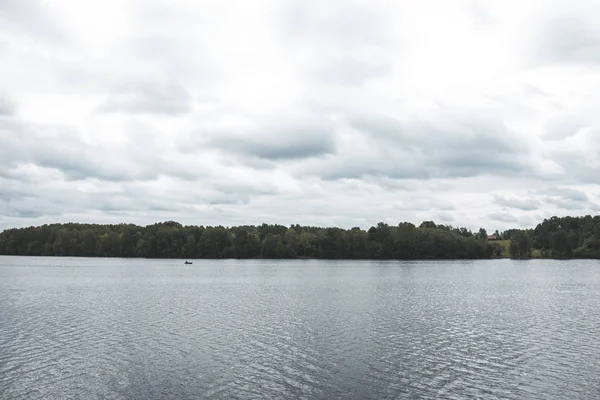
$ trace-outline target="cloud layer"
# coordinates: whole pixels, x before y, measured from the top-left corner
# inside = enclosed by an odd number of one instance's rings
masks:
[[[600,101],[600,27],[592,17],[600,12],[597,2],[551,0],[541,10],[536,2],[446,1],[399,2],[382,0],[310,4],[293,1],[214,1],[166,3],[158,0],[118,0],[82,2],[64,0],[52,2],[0,1],[0,106],[0,228],[65,221],[150,223],[166,219],[196,224],[292,223],[367,227],[379,221],[389,222],[430,220],[491,230],[530,226],[550,215],[598,213],[600,201],[600,122],[596,111]]]

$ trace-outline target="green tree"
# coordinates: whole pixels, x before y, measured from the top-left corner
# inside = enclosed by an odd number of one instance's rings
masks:
[[[572,254],[572,249],[571,244],[569,239],[569,235],[566,230],[561,229],[556,232],[550,235],[551,241],[551,252],[554,257],[570,257]]]
[[[477,238],[482,241],[487,241],[488,236],[487,232],[484,228],[480,228],[477,235]]]
[[[525,232],[521,232],[518,234],[512,236],[510,242],[509,246],[509,250],[511,257],[516,258],[520,258],[531,257],[532,253],[532,243],[530,238]]]
[[[145,226],[126,224],[107,225],[69,223],[27,227],[0,232],[0,254],[23,255],[127,257],[221,258],[225,257],[246,258],[264,257],[275,258],[294,258],[298,257],[364,259],[370,258],[387,259],[415,259],[486,258],[498,253],[498,247],[487,242],[487,234],[483,228],[475,235],[467,229],[425,221],[418,227],[406,221],[393,226],[380,222],[366,231],[357,227],[348,229],[293,225],[287,227],[280,225],[241,226],[226,228],[222,226],[184,226],[172,220]],[[510,251],[512,257],[529,257],[533,249],[539,249],[541,254],[554,257],[583,257],[600,258],[600,216],[587,216],[581,217],[553,217],[545,220],[532,229],[520,230],[514,229],[503,232],[502,237],[511,240]]]

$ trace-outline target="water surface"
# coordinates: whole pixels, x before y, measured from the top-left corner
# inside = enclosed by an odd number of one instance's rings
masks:
[[[0,257],[0,399],[66,399],[343,398],[368,399],[404,398],[417,399],[589,399],[600,398],[600,261],[463,261],[441,262],[298,261],[197,261],[192,265],[183,265],[183,260]]]

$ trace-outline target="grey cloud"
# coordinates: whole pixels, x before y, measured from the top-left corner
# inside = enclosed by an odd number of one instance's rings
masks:
[[[53,11],[51,6],[43,2],[32,0],[2,0],[0,3],[0,31],[7,32],[13,32],[17,34],[34,38],[36,41],[47,42],[51,42],[55,44],[64,44],[72,42],[64,28],[64,23],[56,15]]]
[[[580,190],[571,188],[552,187],[537,191],[537,193],[555,197],[559,197],[568,200],[574,201],[587,202],[589,199],[586,193]]]
[[[514,223],[520,221],[513,215],[508,213],[500,212],[494,212],[489,214],[489,218],[492,220],[497,221]]]
[[[418,71],[418,64],[431,56],[438,59],[489,44],[511,33],[514,25],[502,23],[520,12],[489,1],[469,0],[448,7],[461,21],[458,32],[450,20],[438,26],[449,38],[481,28],[490,30],[476,41],[459,43],[456,48],[438,49],[435,34],[405,20],[427,12],[426,6],[388,2],[303,3],[273,2],[251,13],[211,0],[200,7],[189,1],[175,6],[161,0],[134,0],[110,37],[103,37],[93,24],[63,23],[73,9],[33,0],[0,0],[0,70],[11,79],[2,85],[19,103],[0,97],[0,214],[11,215],[10,223],[36,217],[79,214],[79,218],[122,220],[136,214],[139,220],[152,222],[157,214],[222,223],[270,218],[274,222],[356,223],[367,227],[381,218],[411,218],[418,214],[485,224],[489,212],[509,225],[526,210],[563,207],[590,210],[597,206],[581,194],[529,192],[525,198],[516,197],[529,177],[534,191],[541,177],[561,184],[599,181],[597,138],[581,127],[593,123],[594,99],[583,86],[565,87],[557,83],[569,69],[523,70],[522,54],[497,67],[515,72],[502,81],[476,85],[479,75],[462,91],[460,60],[452,59],[448,75],[459,79],[435,88],[430,80],[444,80],[444,65],[430,65]],[[530,35],[534,21],[528,20],[522,38],[536,63],[575,63],[595,67],[600,60],[598,27],[590,16],[542,21],[539,37]],[[292,81],[289,96],[276,104],[280,88],[263,96],[235,96],[249,76],[259,80],[250,86],[268,85],[271,70],[277,81]],[[69,121],[81,127],[38,125],[17,118],[56,119],[53,109],[72,111]],[[567,116],[549,123],[542,141],[528,128],[556,113]],[[147,116],[169,131],[136,136],[147,129],[130,121],[148,121]],[[475,197],[484,200],[466,213],[446,210],[471,206]],[[495,205],[485,199],[489,192],[503,193]],[[249,129],[223,129],[242,120]],[[215,95],[214,102],[200,105],[205,93]],[[286,118],[300,108],[306,112],[300,119]],[[89,115],[89,101],[98,101],[96,113]],[[518,78],[531,79],[537,86],[523,84]],[[570,137],[567,147],[553,142]],[[120,5],[106,4],[107,15]],[[199,137],[184,140],[193,128]],[[42,110],[45,99],[57,102]],[[103,127],[116,127],[116,132],[102,132]],[[591,83],[596,70],[587,67]],[[230,27],[240,26],[242,36]],[[544,9],[551,14],[554,2]],[[357,178],[350,186],[345,178]]]
[[[593,204],[589,202],[589,199],[586,193],[580,190],[569,188],[547,188],[538,192],[543,195],[543,201],[549,204],[552,204],[560,208],[568,210],[583,210],[589,208],[593,208]]]
[[[208,204],[213,205],[245,205],[249,203],[249,199],[247,195],[242,197],[238,196],[234,196],[228,195],[230,196],[216,196],[208,200]]]
[[[372,7],[349,4],[345,7],[332,10],[322,6],[316,7],[298,1],[293,6],[284,8],[281,16],[283,21],[282,29],[292,41],[297,41],[333,45],[338,48],[350,47],[354,49],[358,46],[380,44],[391,41],[389,32],[393,19],[382,10]]]
[[[540,202],[533,198],[518,198],[499,196],[494,196],[494,200],[495,204],[506,207],[529,211],[530,210],[537,210],[540,206]]]
[[[223,132],[212,133],[205,144],[209,147],[246,156],[270,160],[288,160],[314,157],[335,152],[336,146],[334,132],[327,126],[301,124],[297,125],[287,124],[267,124],[264,128],[237,133]]]
[[[140,180],[155,179],[160,164],[155,156],[150,153],[135,151],[128,151],[126,156],[113,149],[93,147],[83,142],[78,132],[63,126],[30,126],[14,121],[0,121],[0,140],[2,144],[0,151],[0,162],[5,170],[13,169],[23,164],[31,163],[46,168],[51,168],[61,171],[67,179],[76,180],[92,178],[111,181]],[[139,146],[145,145],[141,142]]]
[[[439,212],[435,214],[435,217],[440,220],[446,222],[451,222],[455,220],[454,216],[450,213],[444,212]]]
[[[78,131],[62,126],[29,125],[13,120],[0,120],[0,198],[6,210],[0,213],[17,218],[36,218],[35,210],[41,216],[96,212],[120,214],[149,212],[196,213],[195,205],[233,205],[248,204],[253,197],[278,194],[277,181],[256,178],[256,171],[238,164],[219,165],[216,159],[209,169],[202,168],[203,164],[194,161],[202,156],[194,154],[178,154],[175,160],[162,159],[164,149],[140,133],[127,138],[133,143],[109,147],[85,143]],[[120,188],[116,191],[80,192],[78,187]],[[253,179],[249,180],[238,177],[240,171]],[[36,204],[29,206],[23,199],[34,199]],[[191,186],[190,181],[199,179],[201,184]],[[183,187],[180,179],[188,180]],[[72,181],[80,181],[82,185],[75,185]],[[136,128],[145,128],[137,123]]]
[[[93,212],[118,213],[122,215],[129,212],[178,211],[180,208],[177,203],[158,198],[151,193],[137,188],[137,193],[128,193],[122,190],[116,191],[109,189],[88,192],[82,191],[68,183],[55,181],[51,182],[40,182],[36,187],[24,182],[0,180],[3,185],[8,185],[10,196],[5,199],[0,191],[0,209],[3,209],[3,214],[10,217],[34,218],[46,216],[57,216],[76,213],[88,213]]]
[[[29,191],[25,189],[21,183],[17,185],[12,179],[8,179],[0,175],[0,199],[7,202],[22,199],[34,194]]]
[[[390,73],[390,66],[383,64],[376,64],[359,60],[353,57],[345,57],[335,61],[316,71],[315,76],[321,81],[329,84],[332,83],[347,85],[357,85],[362,84],[372,78],[379,78],[384,77]]]
[[[149,180],[157,178],[157,174],[152,171],[141,171],[141,173],[130,171],[125,168],[116,167],[111,160],[90,160],[87,154],[80,154],[76,151],[66,149],[60,153],[48,152],[39,152],[36,161],[37,164],[43,167],[57,169],[64,173],[66,178],[70,180],[83,180],[93,178],[109,181],[142,180]]]
[[[108,196],[103,196],[97,199],[90,196],[86,199],[86,207],[96,210],[100,210],[109,212],[146,211],[177,211],[182,208],[179,204],[171,202],[167,202],[161,199],[156,199],[151,196],[151,193],[146,193],[146,196],[142,197],[134,193]]]
[[[600,173],[600,164],[597,162],[600,156],[600,131],[596,129],[593,130],[587,129],[579,132],[577,139],[579,144],[575,146],[564,146],[558,147],[551,151],[547,152],[546,156],[563,169],[562,177],[564,180],[564,184],[571,184],[584,183],[597,184]]]
[[[523,85],[523,90],[526,94],[531,95],[546,97],[549,97],[549,94],[543,91],[538,87],[535,85],[528,83],[527,83]]]
[[[174,72],[181,67],[191,72],[191,67],[196,68],[196,75],[204,75],[207,62],[211,62],[210,58],[200,58],[204,63],[194,63],[195,57],[207,51],[207,44],[215,43],[214,37],[206,35],[190,35],[190,29],[210,30],[219,26],[212,13],[206,12],[210,4],[205,4],[206,7],[178,7],[160,0],[134,0],[138,5],[137,12],[131,16],[131,20],[135,25],[139,34],[132,38],[125,46],[128,51],[148,62],[153,62],[163,65],[170,65],[169,71]],[[226,4],[223,8],[227,8]]]
[[[166,84],[147,83],[132,84],[121,87],[117,89],[107,98],[105,102],[98,107],[98,111],[109,113],[115,112],[136,113],[153,113],[167,115],[184,114],[191,111],[192,101],[192,97],[181,85],[172,83]]]
[[[65,207],[64,200],[61,205],[59,202],[43,197],[49,193],[45,192],[44,195],[34,193],[34,188],[29,188],[17,187],[15,192],[22,194],[17,198],[12,198],[4,199],[0,198],[0,209],[3,209],[3,214],[10,217],[36,218],[42,216],[51,216],[60,215]]]
[[[544,129],[543,139],[550,141],[560,141],[572,136],[576,134],[580,129],[585,126],[580,122],[582,121],[578,121],[573,118],[561,118],[563,119],[554,120],[547,123]]]
[[[395,144],[404,144],[418,148],[429,146],[434,149],[442,147],[449,150],[465,150],[479,155],[482,151],[488,155],[495,152],[518,152],[522,150],[521,143],[507,130],[505,126],[491,119],[486,120],[473,115],[457,115],[441,115],[428,120],[413,120],[405,122],[384,116],[370,116],[351,119],[350,124],[359,131],[368,134],[374,138],[391,142]]]
[[[563,167],[565,171],[564,176],[565,183],[591,183],[596,184],[600,175],[600,169],[587,160],[581,158],[581,153],[573,152],[571,154],[557,155],[553,160]]]
[[[537,62],[546,63],[572,63],[595,64],[600,63],[600,30],[590,22],[585,16],[581,15],[566,14],[559,17],[547,19],[540,26],[536,35],[528,36],[533,38],[533,42],[524,50],[532,55]]]
[[[199,185],[190,185],[182,188],[180,183],[171,182],[157,193],[149,186],[134,182],[126,184],[126,188],[123,192],[123,198],[130,202],[132,208],[143,207],[154,210],[171,211],[187,210],[191,212],[196,212],[195,207],[223,205],[242,205],[247,204],[254,198],[258,196],[268,196],[278,193],[272,182],[264,182],[258,179],[251,181],[246,181],[226,172],[224,175],[206,176]],[[146,199],[140,204],[134,203],[141,199]]]
[[[163,72],[164,76],[175,77],[186,82],[199,82],[204,87],[210,86],[221,79],[228,66],[219,65],[217,61],[208,56],[211,50],[206,42],[212,39],[208,37],[203,37],[154,32],[150,32],[146,35],[132,39],[122,44],[122,52],[145,66],[150,66]],[[193,23],[200,27],[198,20]]]
[[[474,25],[479,28],[484,28],[488,27],[492,25],[496,22],[495,19],[486,6],[479,0],[475,0],[477,1],[472,1],[467,5],[467,9],[471,16],[474,22]]]
[[[398,180],[383,176],[379,176],[372,179],[369,181],[381,187],[387,189],[407,191],[413,187],[404,181]]]
[[[534,227],[542,221],[542,218],[535,218],[531,216],[522,216],[519,220],[519,226],[523,228],[532,228]]]
[[[38,209],[40,208],[32,209],[20,207],[9,207],[5,213],[6,216],[11,217],[33,218],[37,218],[42,216],[55,215],[59,214],[54,213],[47,209]]]
[[[558,197],[547,197],[543,199],[547,203],[552,204],[560,208],[568,210],[581,210],[587,208],[587,203],[585,202],[570,200]]]
[[[491,120],[485,121],[472,116],[452,115],[430,120],[401,121],[387,117],[377,116],[350,118],[350,125],[362,134],[363,139],[369,142],[369,148],[364,152],[357,151],[351,156],[343,154],[327,157],[324,162],[314,166],[309,172],[317,173],[327,179],[358,178],[369,176],[384,176],[397,179],[423,179],[469,177],[488,174],[510,176],[530,173],[531,169],[527,145],[502,125]]]
[[[11,116],[15,114],[16,110],[16,104],[12,101],[4,94],[0,91],[0,117],[5,116]]]
[[[274,188],[269,185],[265,185],[248,182],[244,182],[220,181],[212,183],[211,187],[222,193],[229,195],[249,195],[247,194],[256,195],[273,195],[278,193]]]
[[[14,158],[10,160],[7,158],[2,159],[3,153],[4,152],[0,151],[0,178],[4,178],[8,180],[21,182],[24,183],[35,184],[39,182],[42,178],[34,171],[24,169],[20,166],[18,161]],[[27,163],[24,160],[23,163]]]
[[[456,206],[451,202],[447,200],[441,199],[422,199],[415,205],[415,209],[420,210],[429,210],[434,208],[445,211],[456,210]],[[443,213],[441,214],[450,215],[450,213]]]

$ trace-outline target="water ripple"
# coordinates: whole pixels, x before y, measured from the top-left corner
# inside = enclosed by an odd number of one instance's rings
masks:
[[[184,267],[178,260],[119,260],[0,257],[0,399],[13,399],[314,398],[324,399],[351,398],[543,399],[552,398],[585,399],[600,398],[600,341],[600,263],[591,261],[556,262],[546,261],[519,262],[503,261],[431,263],[208,261]]]

